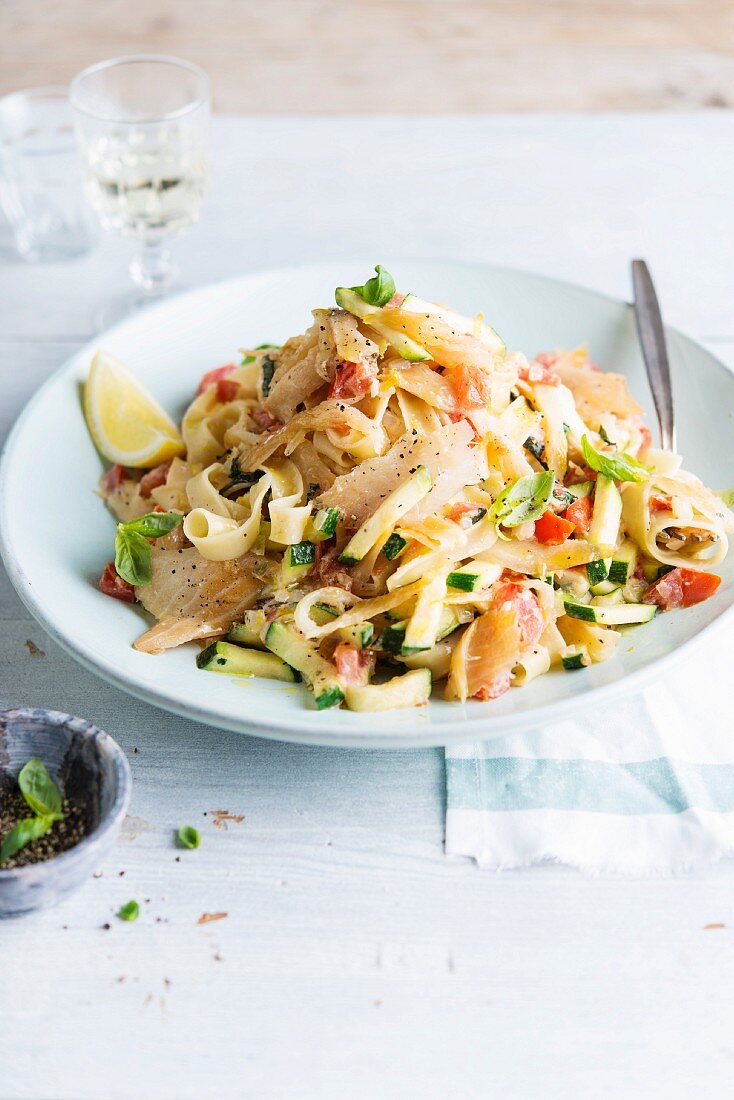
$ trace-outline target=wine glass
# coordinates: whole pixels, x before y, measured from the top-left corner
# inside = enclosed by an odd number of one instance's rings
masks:
[[[206,74],[195,65],[172,57],[135,55],[105,61],[83,70],[72,82],[69,93],[84,170],[87,193],[103,227],[138,241],[140,247],[129,268],[137,291],[107,312],[104,321],[109,323],[111,314],[121,316],[170,290],[177,272],[165,243],[197,220],[207,180],[210,118],[210,85]]]

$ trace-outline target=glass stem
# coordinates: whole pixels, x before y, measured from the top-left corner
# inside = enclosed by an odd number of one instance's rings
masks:
[[[154,296],[163,292],[170,287],[177,273],[177,269],[171,260],[170,251],[159,242],[145,242],[139,253],[132,261],[130,267],[131,276],[136,285],[147,295]]]

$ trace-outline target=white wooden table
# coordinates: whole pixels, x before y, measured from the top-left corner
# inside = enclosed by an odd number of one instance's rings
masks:
[[[89,676],[45,638],[2,577],[0,585],[0,705],[40,704],[84,715],[110,731],[130,754],[135,790],[125,835],[101,873],[61,908],[0,925],[0,1100],[203,1100],[498,1098],[730,1096],[734,1053],[734,871],[730,866],[675,880],[643,882],[590,879],[556,866],[496,877],[443,855],[443,763],[441,751],[378,753],[300,748],[223,733],[158,712]],[[446,256],[493,261],[558,274],[624,296],[631,255],[650,261],[669,318],[734,362],[734,119],[726,112],[686,116],[527,117],[523,119],[221,119],[215,126],[214,181],[202,222],[176,249],[190,283],[204,282],[266,265],[327,257]],[[107,239],[94,255],[67,267],[24,267],[6,253],[0,271],[1,429],[3,433],[41,380],[89,335],[93,304],[126,289],[127,245]],[[203,846],[191,854],[173,848],[173,829],[184,821],[200,828]],[[139,922],[125,926],[112,915],[130,897],[143,905]],[[243,822],[216,827],[214,810],[245,816]],[[197,925],[203,912],[227,912],[219,922]],[[27,638],[45,653],[32,657]]]

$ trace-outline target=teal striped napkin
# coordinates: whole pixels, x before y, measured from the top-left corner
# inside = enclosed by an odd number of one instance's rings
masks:
[[[672,673],[641,691],[548,725],[541,730],[501,737],[489,742],[446,749],[447,810],[446,823],[446,854],[472,856],[479,864],[495,870],[523,867],[547,861],[567,864],[591,873],[607,872],[639,876],[669,874],[709,864],[734,853],[734,729],[729,694],[732,647],[718,631],[719,647],[708,646],[681,659]]]

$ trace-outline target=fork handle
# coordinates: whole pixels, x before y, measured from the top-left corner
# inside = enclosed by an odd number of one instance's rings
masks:
[[[632,274],[636,323],[660,430],[661,441],[663,449],[675,451],[675,429],[672,387],[664,328],[658,301],[647,264],[641,259],[632,260]]]

